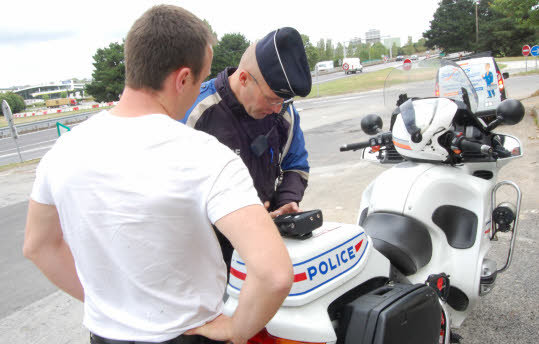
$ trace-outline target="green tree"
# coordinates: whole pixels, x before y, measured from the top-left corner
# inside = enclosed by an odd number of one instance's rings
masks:
[[[67,98],[68,94],[67,91],[63,91],[61,92],[60,93],[60,97],[63,98]]]
[[[389,50],[380,42],[376,42],[371,46],[370,51],[370,56],[371,60],[378,60],[382,58],[382,55],[384,55],[388,54]]]
[[[316,62],[318,62],[324,60],[325,60],[325,41],[324,39],[320,39],[317,43],[316,47],[320,60]]]
[[[360,44],[355,42],[350,42],[346,48],[346,56],[349,57],[360,57],[359,54],[360,48]]]
[[[45,101],[50,99],[50,96],[47,94],[45,94],[40,97]]]
[[[536,0],[493,0],[495,1],[490,0],[492,9],[510,19],[514,22],[516,26],[522,29],[530,29],[535,31],[535,35],[537,35],[539,28],[539,6]]]
[[[12,113],[18,113],[22,111],[26,108],[26,105],[23,98],[19,95],[12,92],[7,92],[5,93],[0,93],[0,102],[1,104],[3,100],[6,100],[10,107]],[[0,105],[0,112],[3,116],[3,111]]]
[[[302,34],[301,36],[302,38],[310,70],[314,70],[316,64],[319,60],[320,56],[319,56],[317,48],[313,46],[311,42],[310,43],[310,38],[306,35]]]
[[[342,43],[340,41],[335,48],[334,58],[335,66],[339,65],[339,61],[342,63],[344,56],[344,47]]]
[[[442,48],[445,52],[470,51],[474,50],[475,40],[475,7],[472,0],[442,0],[434,14],[433,19],[430,23],[430,29],[422,34],[427,39],[426,46],[432,48],[436,46]]]
[[[426,39],[424,38],[422,38],[417,41],[419,42],[413,43],[414,48],[416,52],[423,52],[427,50],[426,43]]]
[[[536,43],[539,39],[539,7],[536,0],[480,0],[477,6],[479,33],[476,40],[475,2],[471,0],[442,0],[435,13],[429,30],[422,34],[427,40],[425,46],[431,48],[437,46],[448,52],[465,51],[491,51],[496,55],[519,55],[522,45]]]
[[[238,66],[241,57],[249,45],[249,42],[242,33],[229,33],[224,35],[218,43],[214,47],[214,55],[211,70],[210,78],[215,77],[219,72],[223,71],[226,67],[233,66]]]
[[[393,58],[400,54],[399,52],[399,48],[395,42],[393,42],[391,49],[391,58]]]
[[[533,44],[539,40],[539,17],[538,19],[539,6],[533,7],[534,1],[522,0],[517,1],[509,0],[498,0],[492,3],[486,0],[482,0],[479,7],[481,15],[479,21],[479,39],[478,50],[489,50],[498,55],[520,55],[522,46],[526,44]]]
[[[324,54],[324,59],[329,61],[334,60],[335,50],[331,39],[326,39],[325,49]]]
[[[361,61],[367,61],[371,59],[370,56],[370,44],[361,44],[357,49],[356,56],[360,58]]]
[[[96,53],[93,57],[94,61],[94,70],[92,74],[93,81],[85,86],[85,90],[88,94],[92,95],[96,101],[100,102],[111,101],[116,101],[123,90],[125,82],[124,42],[120,43],[114,42],[107,47],[98,49]]]

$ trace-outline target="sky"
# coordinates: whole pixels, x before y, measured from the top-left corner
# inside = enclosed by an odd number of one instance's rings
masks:
[[[401,44],[405,44],[408,36],[412,36],[414,42],[422,37],[422,33],[428,29],[439,0],[378,0],[370,1],[350,0],[328,1],[282,0],[259,1],[229,0],[195,0],[173,1],[133,0],[93,0],[80,3],[76,0],[32,0],[15,0],[2,2],[2,18],[0,22],[0,88],[46,83],[74,78],[91,78],[93,57],[97,49],[106,47],[113,42],[122,42],[134,21],[153,5],[164,3],[174,4],[183,7],[199,17],[208,21],[219,38],[225,33],[242,33],[250,42],[258,39],[277,28],[287,26],[295,27],[300,33],[308,35],[313,44],[322,39],[332,39],[333,43],[346,42],[355,37],[365,38],[365,33],[372,28],[380,30],[382,36],[401,37]]]

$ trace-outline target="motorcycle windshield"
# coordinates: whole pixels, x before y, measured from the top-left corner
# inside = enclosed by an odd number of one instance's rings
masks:
[[[386,78],[384,85],[384,105],[391,112],[408,98],[447,98],[464,102],[472,113],[476,112],[478,104],[478,97],[475,89],[464,71],[457,64],[452,61],[443,59],[426,59],[410,64],[404,64],[392,70]]]

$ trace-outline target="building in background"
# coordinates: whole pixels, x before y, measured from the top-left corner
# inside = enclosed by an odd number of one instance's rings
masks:
[[[370,29],[370,30],[366,32],[366,43],[370,43],[373,44],[381,41],[381,37],[380,30],[372,29]]]
[[[72,80],[64,80],[66,81],[54,82],[49,84],[45,84],[26,87],[20,89],[12,90],[13,92],[22,96],[25,101],[25,103],[30,104],[43,101],[44,98],[52,99],[68,97],[80,99],[84,96],[84,83],[76,83]],[[65,92],[65,95],[61,94]]]
[[[358,45],[362,43],[362,39],[359,37],[356,37],[352,38],[347,42],[351,45]]]

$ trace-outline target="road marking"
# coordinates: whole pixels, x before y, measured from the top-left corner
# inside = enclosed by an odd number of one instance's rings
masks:
[[[50,146],[41,147],[27,150],[23,151],[21,151],[21,155],[24,153],[32,152],[37,151],[43,150],[47,149],[47,150],[51,148],[54,145],[48,145]],[[1,155],[0,154],[0,158],[5,158],[18,155],[18,153],[9,153],[11,154]]]
[[[23,149],[29,147],[43,144],[52,142],[56,142],[56,139],[52,140],[42,141],[36,143],[28,144],[23,146],[19,146],[20,149]],[[0,150],[0,154],[9,151],[14,151],[16,150],[15,146],[14,148],[4,149],[5,150]],[[0,155],[0,156],[1,157],[3,155]]]
[[[52,130],[57,131],[57,129],[55,128],[48,128],[50,129],[46,129],[38,130],[33,132],[22,134],[17,135],[20,137],[29,135],[33,135],[39,133],[46,132],[44,131]],[[0,143],[3,140],[12,140],[12,137],[11,136],[4,138],[0,138]]]

